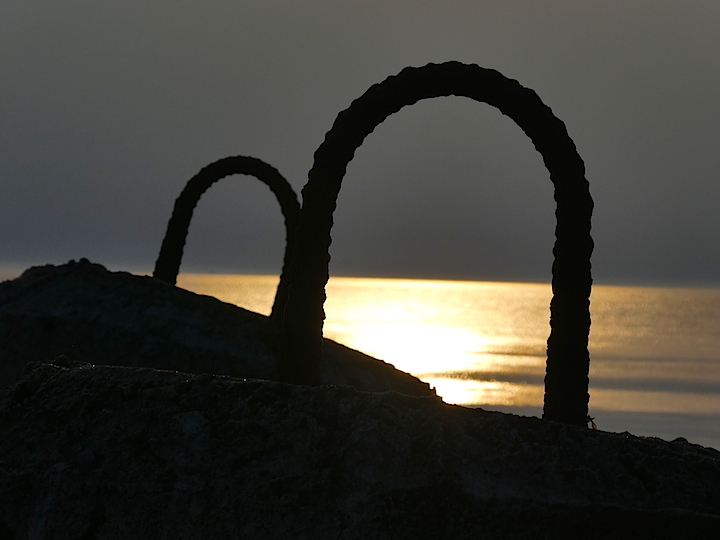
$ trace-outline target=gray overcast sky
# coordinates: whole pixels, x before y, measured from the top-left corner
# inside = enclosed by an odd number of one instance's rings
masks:
[[[583,158],[595,203],[593,268],[596,283],[720,285],[720,99],[720,3],[716,1],[487,1],[357,0],[168,1],[0,0],[0,265],[26,266],[86,257],[116,269],[151,271],[176,196],[189,178],[207,163],[229,155],[252,155],[275,165],[300,192],[315,151],[340,111],[373,84],[409,65],[455,60],[493,68],[535,90],[566,125]],[[549,281],[554,223],[552,185],[539,155],[518,127],[491,107],[460,98],[425,101],[392,116],[366,140],[349,167],[335,216],[330,274]],[[192,224],[182,270],[275,274],[280,268],[284,234],[279,209],[268,189],[250,177],[232,177],[213,187],[200,202]]]

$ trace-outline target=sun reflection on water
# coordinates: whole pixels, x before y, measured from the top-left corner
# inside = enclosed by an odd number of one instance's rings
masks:
[[[470,406],[496,406],[500,405],[518,407],[538,406],[543,401],[543,387],[538,385],[522,384],[491,380],[469,380],[462,378],[452,378],[444,377],[438,378],[430,377],[423,379],[436,389],[437,393],[442,396],[444,401],[455,404]]]
[[[546,341],[549,334],[550,285],[538,284],[355,278],[331,278],[327,288],[325,336],[381,359],[430,383],[447,403],[487,407],[542,407]],[[720,414],[720,335],[715,331],[720,324],[720,290],[597,287],[593,289],[591,311],[593,324],[590,337],[591,364],[590,381],[590,410]],[[271,276],[180,275],[179,285],[199,293],[211,295],[260,313],[269,314],[279,278]]]
[[[446,402],[478,406],[489,405],[523,406],[542,402],[542,387],[538,386],[544,366],[544,350],[549,328],[549,289],[548,285],[387,279],[335,278],[328,285],[327,319],[325,323],[325,336],[392,363],[396,368],[414,374],[430,384]]]
[[[465,329],[431,322],[419,323],[405,322],[400,317],[393,323],[361,323],[350,327],[328,321],[326,336],[378,358],[390,359],[395,367],[405,372],[420,373],[437,371],[440,366],[443,371],[454,371],[466,369],[482,369],[482,360],[474,351],[485,350],[490,340]]]
[[[432,385],[445,402],[477,406],[541,404],[546,341],[549,330],[549,302],[551,293],[548,285],[534,284],[361,278],[331,278],[328,284],[324,336],[391,363],[397,368],[415,375]],[[278,278],[271,276],[231,276],[180,274],[179,285],[202,294],[211,295],[260,313],[269,314]]]

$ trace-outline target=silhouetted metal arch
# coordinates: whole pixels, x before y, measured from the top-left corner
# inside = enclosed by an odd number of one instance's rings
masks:
[[[282,278],[290,281],[290,292],[284,315],[283,354],[278,369],[281,378],[295,383],[316,384],[320,381],[322,328],[324,316],[325,287],[329,274],[332,216],[346,167],[365,138],[390,115],[422,99],[454,95],[467,97],[493,106],[514,120],[529,137],[542,156],[554,186],[557,219],[552,272],[551,333],[548,340],[548,355],[545,385],[544,418],[573,424],[586,425],[589,396],[588,391],[589,354],[587,347],[590,324],[589,299],[592,284],[590,258],[593,248],[590,232],[593,203],[584,174],[584,165],[564,125],[540,99],[535,92],[493,70],[454,62],[406,69],[371,88],[339,115],[316,153],[308,181],[302,191],[303,203],[296,235],[296,249],[289,273]]]
[[[174,285],[176,282],[192,215],[201,196],[210,186],[224,177],[236,174],[252,175],[269,187],[278,200],[285,221],[286,235],[286,244],[281,275],[287,271],[293,250],[294,231],[298,222],[299,206],[297,195],[284,177],[273,167],[259,159],[245,156],[230,156],[214,162],[205,167],[190,180],[176,200],[174,206],[154,269],[153,276]],[[287,296],[287,281],[282,280],[278,287],[270,317],[277,320],[281,319]]]

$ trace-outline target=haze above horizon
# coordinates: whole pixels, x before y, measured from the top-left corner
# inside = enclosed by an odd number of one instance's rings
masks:
[[[593,272],[597,284],[720,287],[720,222],[717,218],[720,126],[720,62],[720,4],[712,1],[668,2],[630,1],[594,3],[495,1],[429,3],[402,1],[343,3],[320,0],[298,4],[269,0],[261,3],[213,2],[121,2],[30,0],[0,5],[0,62],[5,78],[0,90],[0,171],[4,193],[0,200],[0,266],[18,268],[85,257],[114,269],[151,272],[175,198],[189,178],[210,162],[229,155],[253,155],[277,167],[299,194],[316,150],[338,114],[369,87],[407,66],[454,60],[490,67],[534,90],[565,124],[583,159],[595,204]],[[555,204],[547,171],[527,136],[496,110],[458,97],[421,102],[392,116],[365,141],[350,164],[335,214],[330,275],[548,282],[551,275]],[[212,187],[199,202],[191,227],[181,272],[278,274],[285,235],[279,207],[266,187],[250,177],[231,177]]]

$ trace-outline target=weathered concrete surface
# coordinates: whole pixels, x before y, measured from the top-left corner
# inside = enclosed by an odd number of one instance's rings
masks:
[[[204,296],[180,289],[150,277],[135,276],[124,272],[109,272],[103,266],[82,260],[59,266],[48,265],[29,269],[17,279],[0,283],[0,387],[9,386],[21,376],[27,363],[33,361],[51,361],[63,354],[70,360],[113,365],[147,367],[195,373],[212,373],[244,378],[275,379],[280,345],[280,330],[265,316]],[[434,395],[428,385],[386,363],[328,340],[324,340],[325,363],[322,383],[350,385],[362,390],[375,391],[393,390],[412,395]]]
[[[679,441],[671,442],[600,432],[545,421],[446,405],[437,398],[361,392],[348,387],[308,387],[143,369],[77,365],[71,368],[35,363],[22,381],[0,393],[0,539],[113,539],[338,538],[347,539],[490,538],[716,538],[720,527],[720,452]]]

